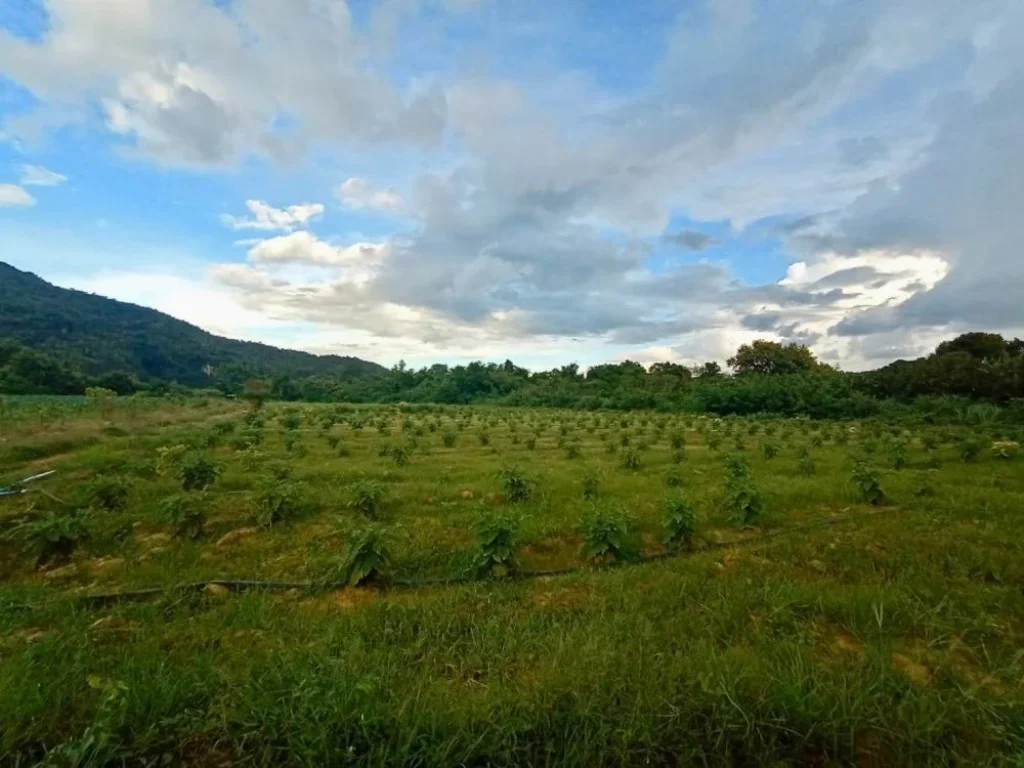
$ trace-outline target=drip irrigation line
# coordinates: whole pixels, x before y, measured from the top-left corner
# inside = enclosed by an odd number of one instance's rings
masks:
[[[242,579],[210,579],[161,587],[156,587],[79,596],[78,600],[92,606],[142,600],[174,592],[198,592],[210,586],[222,587],[236,593],[253,589],[280,590],[313,590],[328,591],[352,586],[346,581],[289,581]],[[854,515],[831,516],[810,522],[769,531],[760,535],[732,541],[713,542],[700,549],[680,549],[651,554],[615,563],[616,568],[636,565],[678,557],[687,557],[715,550],[754,545],[789,534],[817,528],[826,528],[838,523],[872,516],[888,510],[876,510]],[[489,581],[469,576],[456,576],[431,579],[393,579],[373,586],[384,589],[417,588],[432,586],[448,586]],[[540,578],[555,577],[585,572],[597,572],[604,569],[590,565],[557,569],[514,571],[500,581],[491,580],[490,583],[524,581]]]

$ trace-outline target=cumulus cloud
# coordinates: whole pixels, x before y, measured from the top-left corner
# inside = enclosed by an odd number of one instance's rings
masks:
[[[394,213],[402,211],[405,205],[403,198],[394,189],[379,189],[366,179],[355,177],[351,177],[338,186],[336,191],[338,198],[344,207],[356,210],[367,208]]]
[[[613,350],[634,347],[719,359],[758,334],[813,343],[820,354],[855,367],[905,349],[899,331],[922,329],[922,339],[960,325],[1004,330],[1020,325],[1022,170],[1022,6],[1009,0],[865,0],[861,2],[692,2],[665,35],[662,59],[643,71],[643,87],[611,86],[605,72],[552,72],[550,62],[531,69],[533,48],[550,57],[551,46],[512,44],[496,29],[494,57],[514,54],[522,68],[453,65],[451,72],[398,76],[403,67],[373,67],[388,37],[397,41],[421,4],[399,3],[376,15],[377,32],[361,29],[344,4],[166,1],[122,7],[114,1],[49,0],[52,24],[39,43],[0,34],[0,70],[47,103],[83,108],[98,95],[106,125],[131,150],[165,163],[212,166],[254,154],[295,161],[313,146],[359,172],[334,190],[349,218],[373,212],[402,215],[402,234],[322,238],[306,229],[321,212],[310,204],[281,209],[250,200],[250,217],[224,216],[228,227],[282,233],[249,245],[247,264],[220,265],[211,274],[246,307],[384,338],[453,347],[586,342]],[[770,280],[757,262],[767,251],[791,259],[786,276]],[[676,250],[702,252],[714,243],[730,262],[688,265]],[[369,145],[397,149],[376,169],[351,160]],[[723,234],[717,243],[699,229],[678,230],[680,220]],[[375,185],[373,178],[396,179],[397,189]]]
[[[0,72],[34,93],[47,120],[87,119],[97,98],[109,129],[125,139],[125,148],[169,164],[207,166],[232,163],[251,153],[292,161],[313,141],[392,142],[423,146],[437,143],[445,123],[444,95],[440,88],[422,80],[402,87],[376,73],[366,62],[366,49],[345,3],[267,3],[250,0],[225,5],[204,0],[156,0],[144,3],[126,3],[121,0],[47,0],[48,24],[40,40],[27,40],[0,28]],[[23,114],[7,120],[6,131],[16,136],[25,123]]]
[[[28,164],[21,165],[21,173],[20,184],[27,186],[56,186],[62,184],[67,181],[67,177],[64,175],[41,166]]]
[[[0,183],[0,207],[22,207],[33,206],[36,202],[35,198],[26,190],[22,187],[14,184],[4,183]]]
[[[282,209],[276,208],[263,201],[255,200],[247,200],[246,205],[252,215],[252,218],[237,217],[230,214],[221,214],[220,219],[223,224],[231,229],[280,230],[288,231],[304,226],[322,215],[325,205],[318,203],[308,203],[292,205]]]

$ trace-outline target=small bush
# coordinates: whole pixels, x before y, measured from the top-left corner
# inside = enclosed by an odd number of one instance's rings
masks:
[[[582,499],[589,501],[593,501],[598,497],[600,484],[600,478],[596,471],[590,469],[583,477],[581,485],[582,489]]]
[[[129,488],[125,481],[118,477],[103,477],[95,479],[88,487],[87,492],[89,506],[112,512],[120,512],[127,509]]]
[[[288,430],[297,430],[301,425],[301,416],[297,413],[286,413],[280,418],[280,422],[283,427]]]
[[[678,451],[683,449],[685,445],[685,439],[683,434],[679,433],[673,433],[670,438],[670,444],[672,449]]]
[[[499,478],[507,499],[510,503],[518,503],[528,501],[532,495],[533,489],[533,485],[520,471],[517,467],[507,467],[499,470]]]
[[[474,567],[478,576],[492,575],[499,569],[511,574],[517,567],[516,551],[519,523],[518,519],[510,515],[495,515],[482,520],[474,526],[474,532],[479,542],[479,550],[474,559]]]
[[[349,508],[357,510],[373,520],[377,517],[385,496],[385,489],[378,481],[364,479],[356,482],[349,486],[348,492],[349,498],[347,504]]]
[[[805,452],[799,457],[797,464],[798,471],[801,475],[809,477],[816,474],[816,465],[809,453]]]
[[[974,439],[964,438],[958,445],[958,453],[962,461],[966,463],[977,461],[980,455],[982,448],[980,441]]]
[[[198,539],[203,533],[206,519],[201,496],[197,494],[178,494],[165,499],[160,506],[161,518],[173,528],[176,536],[189,539]]]
[[[623,452],[620,462],[622,467],[627,470],[634,471],[638,470],[641,465],[639,454],[636,450],[630,449]]]
[[[609,506],[591,508],[580,522],[579,529],[584,539],[582,554],[586,559],[596,562],[622,561],[634,557],[636,553],[636,548],[630,536],[628,515],[620,508]]]
[[[684,460],[685,455],[682,450],[674,450],[671,455],[671,462],[676,465],[682,464]]]
[[[356,531],[349,539],[346,554],[339,573],[350,586],[356,586],[367,583],[384,581],[391,564],[390,550],[385,532],[375,526]]]
[[[763,457],[767,460],[773,459],[778,455],[779,451],[778,447],[775,443],[769,442],[762,443],[762,451]]]
[[[852,475],[852,481],[856,487],[862,500],[872,505],[879,505],[885,502],[885,495],[877,476],[865,461],[861,460],[855,463]]]
[[[456,433],[449,431],[445,431],[442,435],[442,444],[444,447],[451,448],[456,445]]]
[[[892,468],[895,470],[901,470],[907,465],[907,448],[905,444],[901,442],[891,442],[887,448]]]
[[[673,488],[677,488],[682,486],[684,482],[682,474],[678,470],[674,469],[669,471],[666,477],[666,486]]]
[[[488,446],[490,443],[490,439],[489,435],[485,432],[480,432],[478,435],[478,441],[481,446]]]
[[[187,491],[208,489],[215,482],[220,473],[220,469],[214,462],[202,453],[194,453],[183,458],[177,469],[177,473],[183,489]]]
[[[993,458],[1007,460],[1012,459],[1018,456],[1020,452],[1020,447],[1019,442],[1007,440],[993,442],[991,449]]]
[[[47,511],[41,517],[19,524],[4,535],[4,539],[22,542],[35,555],[37,566],[51,562],[66,562],[81,543],[89,538],[91,518],[87,510],[58,511]]]
[[[410,450],[404,446],[396,446],[391,449],[390,456],[395,465],[402,466],[409,464],[410,460]]]
[[[697,530],[697,515],[695,509],[679,494],[668,496],[665,506],[665,520],[664,524],[665,532],[663,541],[668,546],[676,547],[680,546],[691,547],[693,537]]]
[[[256,500],[256,523],[263,528],[268,528],[281,524],[292,522],[301,515],[303,506],[300,501],[299,496],[295,488],[286,484],[268,487],[261,491]]]
[[[580,458],[582,454],[580,446],[576,443],[572,443],[567,446],[566,451],[566,457],[571,460]]]

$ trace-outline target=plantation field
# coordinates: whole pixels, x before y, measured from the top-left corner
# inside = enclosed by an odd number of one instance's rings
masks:
[[[48,469],[57,473],[0,499],[0,764],[368,765],[1019,764],[1024,760],[1024,468],[1018,428],[712,417],[684,414],[464,407],[391,407],[270,404],[255,414],[245,402],[221,400],[90,403],[83,400],[10,403],[0,413],[0,487]]]

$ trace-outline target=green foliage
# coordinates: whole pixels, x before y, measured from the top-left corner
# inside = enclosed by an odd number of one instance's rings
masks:
[[[587,501],[593,501],[597,499],[600,489],[600,474],[594,469],[588,469],[583,476],[581,484],[582,498]]]
[[[641,463],[639,453],[633,449],[628,449],[622,453],[620,461],[621,468],[631,471],[636,471],[640,469]]]
[[[888,448],[888,452],[892,468],[896,470],[901,470],[907,465],[907,448],[905,443],[896,441],[889,444]]]
[[[302,422],[300,414],[296,412],[286,412],[281,416],[280,420],[281,426],[287,430],[296,430],[301,426]]]
[[[257,525],[263,528],[270,528],[276,525],[285,524],[293,522],[301,516],[305,510],[305,506],[296,487],[288,484],[274,484],[263,488],[256,497],[255,504]]]
[[[1007,440],[1001,440],[993,442],[991,449],[993,458],[1007,460],[1015,458],[1020,454],[1020,446],[1018,442]]]
[[[597,562],[621,561],[631,559],[636,555],[636,546],[630,535],[629,525],[630,517],[621,507],[610,504],[592,506],[582,517],[579,528],[584,540],[582,554],[586,559]]]
[[[196,539],[202,536],[206,520],[204,508],[206,500],[201,494],[178,494],[164,499],[160,505],[161,518],[174,529],[175,535],[181,538]]]
[[[447,448],[451,448],[455,446],[457,438],[456,433],[449,430],[442,433],[442,442],[443,446]]]
[[[579,443],[570,443],[566,448],[566,458],[571,460],[580,458],[582,456],[582,452]]]
[[[742,456],[733,454],[725,458],[726,479],[724,503],[726,510],[733,521],[743,525],[753,525],[760,521],[764,513],[764,506],[760,494],[750,480],[748,465]]]
[[[390,457],[396,466],[404,466],[410,463],[411,455],[410,450],[405,446],[399,445],[393,447],[390,452]]]
[[[478,441],[481,446],[488,446],[490,443],[490,438],[487,433],[482,431],[478,435]]]
[[[774,459],[778,454],[779,450],[777,444],[770,442],[764,442],[762,445],[762,451],[763,457],[767,460]]]
[[[675,431],[670,438],[670,445],[673,450],[680,451],[685,447],[685,439],[683,434]]]
[[[980,455],[983,446],[979,440],[971,438],[965,438],[959,442],[957,447],[958,453],[962,461],[966,463],[977,461]]]
[[[664,542],[667,546],[675,547],[684,546],[688,548],[692,547],[692,540],[697,531],[697,514],[695,509],[681,494],[673,494],[668,496],[665,503]]]
[[[805,477],[809,477],[816,474],[817,468],[815,463],[809,452],[804,451],[798,459],[797,466],[798,472]]]
[[[517,467],[509,466],[501,469],[498,474],[506,499],[511,503],[519,503],[527,501],[531,498],[533,491],[533,483],[525,477]]]
[[[667,474],[665,479],[667,487],[674,488],[681,487],[684,483],[682,474],[676,469],[672,469]]]
[[[201,453],[193,453],[185,456],[177,467],[177,474],[183,489],[187,491],[207,489],[213,485],[220,473],[220,468],[207,456]]]
[[[474,567],[478,576],[492,575],[500,570],[507,574],[514,572],[517,567],[516,549],[518,542],[519,519],[509,514],[497,514],[483,518],[475,525],[473,530],[479,542],[479,549],[474,559]]]
[[[358,529],[349,537],[346,554],[341,567],[341,576],[351,586],[374,582],[381,582],[385,580],[392,561],[387,532],[376,526]]]
[[[852,477],[852,481],[857,489],[861,500],[872,505],[880,505],[885,502],[886,496],[875,473],[869,465],[863,459],[855,462]]]
[[[87,497],[89,506],[111,512],[122,512],[127,508],[128,504],[129,487],[123,478],[116,477],[100,477],[93,480],[87,487]]]
[[[384,486],[377,481],[369,479],[361,479],[349,485],[347,507],[357,510],[371,519],[375,519],[378,515],[386,495]]]
[[[89,538],[92,519],[88,510],[71,510],[53,511],[45,511],[41,516],[18,524],[4,535],[4,539],[19,542],[35,554],[37,564],[56,562],[66,562],[81,543]]]

